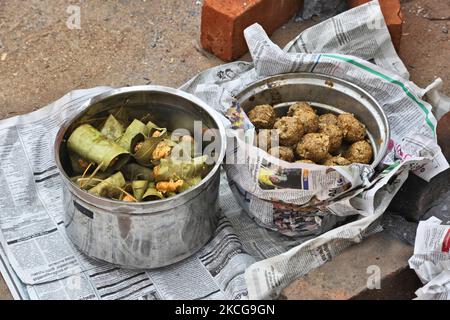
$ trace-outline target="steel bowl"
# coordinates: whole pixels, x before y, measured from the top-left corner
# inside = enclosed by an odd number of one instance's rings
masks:
[[[57,166],[63,181],[65,210],[65,225],[68,236],[75,246],[90,257],[128,268],[157,268],[172,264],[190,256],[204,246],[211,237],[218,223],[218,200],[220,173],[220,166],[225,153],[226,136],[224,127],[217,113],[198,98],[179,90],[158,86],[138,86],[110,90],[87,101],[83,112],[62,126],[57,135],[54,148]],[[204,128],[216,129],[214,139],[220,147],[216,152],[216,163],[209,173],[199,184],[184,192],[173,197],[153,202],[133,203],[123,202],[95,196],[82,190],[70,180],[71,171],[66,146],[66,140],[75,128],[86,121],[106,115],[108,111],[123,106],[131,117],[140,117],[149,113],[154,116],[152,121],[171,130],[183,128],[193,133],[195,120],[201,121]]]
[[[243,110],[247,113],[257,105],[266,104],[273,105],[279,116],[285,115],[289,106],[298,101],[307,101],[321,114],[330,112],[335,114],[352,113],[365,125],[374,150],[374,159],[371,165],[374,169],[380,164],[386,154],[390,136],[389,124],[386,116],[381,107],[371,95],[361,88],[347,81],[326,75],[310,73],[290,73],[269,77],[252,84],[237,95],[236,98]]]

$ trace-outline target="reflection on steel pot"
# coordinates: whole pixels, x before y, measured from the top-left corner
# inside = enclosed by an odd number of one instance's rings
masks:
[[[374,149],[374,160],[371,165],[375,169],[386,155],[389,139],[389,124],[386,116],[380,105],[364,90],[346,81],[326,75],[307,73],[295,73],[278,75],[264,79],[253,84],[237,95],[237,99],[243,109],[247,114],[255,105],[270,104],[275,108],[278,116],[285,115],[290,105],[298,101],[307,101],[321,114],[330,112],[336,114],[351,113],[366,126],[369,138]]]
[[[157,268],[177,262],[195,253],[210,239],[217,225],[218,219],[218,197],[220,174],[220,165],[225,153],[226,140],[224,127],[216,112],[196,97],[179,90],[157,86],[139,86],[111,90],[93,98],[87,102],[83,112],[74,119],[65,124],[58,132],[55,143],[55,151],[56,163],[63,181],[65,210],[65,225],[68,236],[77,248],[91,257],[129,268]],[[140,118],[148,114],[153,116],[152,120],[167,127],[171,131],[182,128],[194,133],[194,121],[201,121],[203,128],[210,129],[215,133],[214,142],[218,147],[215,155],[216,161],[211,170],[201,182],[190,189],[170,198],[151,202],[130,203],[102,198],[82,190],[70,180],[71,168],[66,143],[68,138],[75,128],[81,124],[103,117],[110,111],[121,106],[132,118]]]

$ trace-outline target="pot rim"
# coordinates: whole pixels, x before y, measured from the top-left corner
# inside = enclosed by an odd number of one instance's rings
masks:
[[[154,85],[141,85],[128,87],[114,88],[91,98],[82,105],[81,110],[77,115],[65,121],[58,131],[54,144],[54,154],[56,165],[65,184],[75,196],[92,205],[105,209],[123,213],[132,214],[156,212],[162,211],[182,205],[196,197],[202,191],[208,186],[220,169],[226,150],[226,133],[225,128],[218,112],[201,100],[193,95],[181,90],[164,86]],[[63,168],[59,154],[63,138],[70,126],[85,114],[89,107],[105,99],[126,93],[140,93],[138,92],[159,93],[163,93],[180,97],[191,102],[205,111],[213,120],[220,135],[221,140],[220,149],[220,153],[214,166],[200,183],[189,189],[172,197],[160,200],[148,202],[126,202],[109,199],[91,194],[81,189],[72,182]]]
[[[322,73],[297,72],[295,73],[284,73],[266,77],[255,81],[251,83],[244,89],[237,94],[235,98],[238,102],[246,95],[253,91],[258,91],[259,92],[264,91],[263,87],[269,89],[272,87],[280,87],[284,84],[273,84],[276,82],[292,79],[304,79],[323,80],[325,85],[332,88],[328,83],[328,81],[339,84],[352,90],[360,96],[360,99],[366,99],[376,110],[383,123],[385,138],[381,144],[378,152],[374,160],[369,166],[375,170],[386,156],[390,139],[390,126],[386,115],[382,107],[374,97],[364,89],[349,81]]]

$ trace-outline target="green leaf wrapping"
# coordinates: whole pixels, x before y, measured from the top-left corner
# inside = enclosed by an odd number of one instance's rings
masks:
[[[186,191],[192,187],[198,184],[202,181],[202,177],[201,176],[198,176],[191,178],[184,181],[183,185],[179,190],[180,193]]]
[[[101,171],[105,171],[109,169],[120,169],[129,160],[130,156],[129,152],[116,143],[112,141],[102,134],[95,128],[88,124],[84,124],[75,129],[67,141],[67,146],[69,150],[77,154],[88,161],[93,162],[100,166]]]
[[[94,187],[87,191],[91,194],[104,197],[113,198],[119,198],[122,193],[120,189],[125,187],[126,183],[125,179],[121,172],[117,172],[117,173],[104,180]]]
[[[132,181],[131,185],[132,187],[133,194],[136,200],[141,201],[148,188],[149,182],[146,180],[135,180],[137,181]]]
[[[209,168],[207,164],[206,165],[207,155],[199,157],[189,160],[178,160],[170,158],[168,159],[161,159],[159,166],[154,168],[155,181],[160,182],[158,181],[181,180],[188,180],[198,176],[203,177],[207,173]]]
[[[117,143],[129,152],[132,152],[137,143],[143,141],[148,135],[150,131],[145,124],[135,119],[127,128],[124,133],[120,138]]]
[[[148,121],[146,125],[149,131],[149,134],[147,134],[151,137],[155,131],[159,131],[166,134],[167,130],[168,129],[157,126],[154,122]]]
[[[84,177],[80,175],[76,176],[70,178],[72,182],[73,182],[78,185],[81,189],[86,190],[88,190],[98,185],[101,181],[101,180],[106,179],[111,175],[110,173],[106,173],[98,172],[95,176],[95,177],[90,178],[90,174]]]
[[[86,162],[88,166],[89,164],[89,162],[88,162],[75,153],[70,151],[68,152],[73,174],[83,174],[87,166],[82,165],[82,163]]]
[[[130,181],[141,180],[154,181],[154,179],[153,170],[135,163],[131,163],[122,167],[121,171],[127,180]]]
[[[129,116],[127,110],[122,105],[121,107],[115,108],[112,113],[117,120],[122,124],[125,126],[129,123]]]
[[[125,130],[123,126],[113,115],[109,115],[109,116],[106,121],[101,130],[101,134],[102,134],[110,139],[114,141],[118,140],[123,134]]]
[[[171,154],[173,158],[184,160],[189,160],[194,157],[195,149],[195,145],[193,141],[194,140],[190,141],[183,140],[177,144],[172,150]]]
[[[155,183],[151,182],[148,187],[145,193],[142,198],[143,201],[148,201],[164,199],[164,195],[159,191],[155,188]]]
[[[150,137],[138,145],[139,146],[138,150],[135,150],[134,157],[138,163],[144,166],[152,166],[152,156],[153,152],[156,148],[159,142],[163,141],[166,137],[167,132],[165,128],[164,130],[159,137]]]

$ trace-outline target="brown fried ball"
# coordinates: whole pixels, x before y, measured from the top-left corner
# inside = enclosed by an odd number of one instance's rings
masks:
[[[265,151],[269,150],[271,146],[271,142],[272,137],[271,132],[272,134],[272,129],[260,129],[258,133],[256,138],[257,146]]]
[[[364,125],[359,121],[355,118],[353,114],[342,114],[338,116],[338,125],[341,129],[343,133],[344,139],[348,142],[352,143],[363,140],[366,134],[366,129]]]
[[[278,146],[280,147],[275,147],[270,149],[269,152],[269,154],[278,158],[285,161],[290,162],[294,161],[294,153],[292,148],[283,146]]]
[[[261,129],[269,129],[273,128],[273,126],[276,120],[276,113],[274,109],[271,105],[261,105],[254,107],[248,114],[249,119],[253,124],[256,128]]]
[[[369,164],[370,163],[373,156],[373,151],[372,147],[370,143],[364,140],[363,141],[359,141],[352,144],[348,149],[346,153],[346,158],[353,163]]]
[[[279,140],[280,145],[285,146],[292,146],[297,144],[300,140],[304,134],[303,126],[301,122],[298,118],[294,117],[282,117],[276,121],[274,125],[274,129],[276,129],[276,133],[278,134]]]
[[[296,117],[300,119],[305,133],[312,133],[318,131],[318,123],[319,125],[318,117],[314,110],[309,103],[305,102],[301,102],[295,104],[290,107],[288,112],[288,116]]]
[[[316,164],[316,163],[310,160],[304,159],[302,160],[298,160],[294,162],[297,163],[301,163],[312,164]]]
[[[332,153],[338,151],[342,144],[343,136],[342,130],[337,126],[332,124],[327,124],[329,125],[324,125],[319,128],[319,132],[328,135],[328,136],[330,140],[330,147],[329,151]]]
[[[318,117],[315,113],[307,111],[305,112],[300,111],[296,113],[295,112],[294,117],[298,118],[301,122],[305,133],[313,133],[317,132],[319,127],[318,124]]]
[[[321,133],[307,133],[301,140],[297,145],[296,150],[298,156],[304,159],[312,160],[317,163],[321,161],[327,157],[329,150],[330,145],[330,141],[329,137],[325,134]]]
[[[310,112],[315,113],[315,111],[308,102],[297,102],[290,106],[290,107],[287,114],[289,116],[294,116],[294,114],[301,111],[304,112]]]
[[[333,124],[331,125],[337,125],[338,121],[338,120],[337,116],[331,113],[327,113],[319,116],[319,127],[321,126]]]
[[[350,165],[351,163],[350,161],[345,158],[341,156],[333,156],[335,157],[328,158],[323,164],[327,166],[343,166]]]

